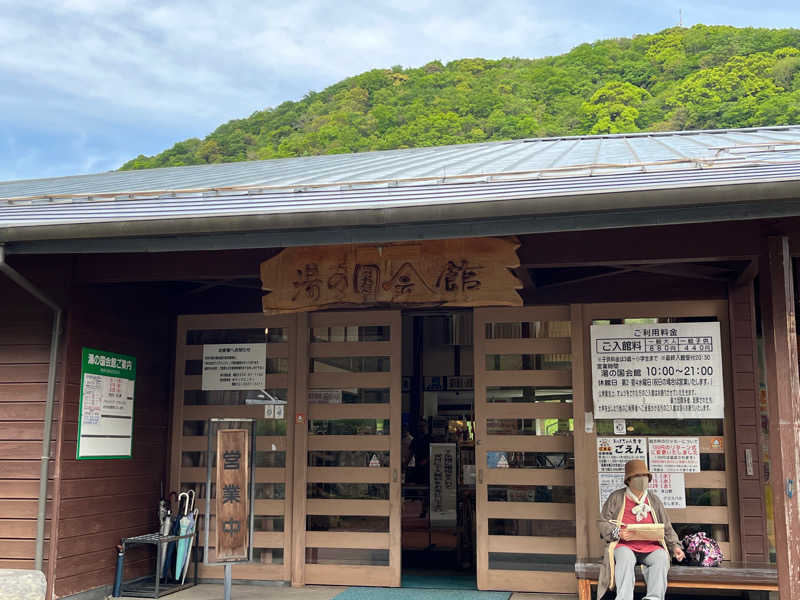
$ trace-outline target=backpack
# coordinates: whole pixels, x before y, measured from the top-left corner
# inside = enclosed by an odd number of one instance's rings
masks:
[[[714,567],[719,566],[723,559],[723,555],[719,545],[714,539],[706,536],[705,532],[701,531],[697,533],[689,535],[683,538],[682,543],[690,565],[709,567]]]

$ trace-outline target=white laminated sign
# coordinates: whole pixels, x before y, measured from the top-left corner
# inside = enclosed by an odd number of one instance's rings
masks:
[[[203,344],[202,390],[237,390],[262,389],[266,387],[266,343],[255,343],[253,344]]]
[[[597,437],[597,450],[598,472],[603,473],[609,473],[624,472],[626,463],[631,460],[643,460],[647,464],[647,439],[643,437]]]
[[[668,437],[656,438],[648,438],[650,462],[650,470],[654,473],[673,473],[700,472],[700,448],[699,437]]]
[[[694,323],[591,325],[592,387],[595,419],[674,419],[689,418],[724,419],[723,373],[722,368],[720,327],[718,322],[698,322]]]
[[[649,487],[662,501],[666,508],[686,508],[684,473],[652,473],[653,477]],[[602,507],[609,496],[613,491],[625,487],[624,480],[624,473],[601,473],[599,475],[599,485],[600,507]]]

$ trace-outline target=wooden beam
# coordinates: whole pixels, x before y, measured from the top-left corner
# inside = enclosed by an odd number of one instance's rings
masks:
[[[271,249],[148,253],[112,254],[95,254],[79,255],[75,257],[75,283],[104,283],[168,281],[227,280],[251,278],[259,278],[259,263],[276,255],[281,249]]]
[[[696,279],[708,279],[716,281],[729,281],[731,278],[731,271],[727,269],[723,269],[701,265],[689,264],[661,264],[659,265],[639,266],[634,269],[640,271],[680,277]]]
[[[745,268],[740,272],[733,285],[736,288],[751,284],[759,272],[759,259],[756,257],[752,257]]]
[[[517,278],[523,283],[524,289],[535,289],[536,285],[530,274],[530,272],[527,268],[523,267],[518,267],[511,270]]]
[[[781,595],[787,598],[800,598],[800,545],[792,542],[800,537],[800,514],[797,491],[799,471],[797,457],[800,452],[800,377],[796,333],[795,298],[788,238],[784,236],[770,236],[765,242],[761,258],[761,280],[760,291],[764,326],[770,437],[769,441],[775,522],[778,578]]]

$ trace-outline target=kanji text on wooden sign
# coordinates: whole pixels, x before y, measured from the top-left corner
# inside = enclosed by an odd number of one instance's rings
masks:
[[[249,431],[242,429],[218,430],[217,437],[216,495],[216,558],[218,562],[237,562],[249,560],[248,542],[249,528],[249,455]]]
[[[472,238],[452,240],[437,240],[379,245],[346,245],[286,248],[279,254],[261,264],[262,289],[272,292],[263,298],[263,310],[268,313],[308,311],[323,307],[372,304],[434,305],[461,306],[522,306],[522,301],[517,291],[523,284],[508,270],[519,266],[516,250],[520,243],[514,238]]]

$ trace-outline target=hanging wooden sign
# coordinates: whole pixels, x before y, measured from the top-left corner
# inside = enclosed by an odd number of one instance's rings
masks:
[[[248,536],[249,532],[249,455],[249,443],[250,431],[243,429],[220,429],[217,434],[216,499],[216,562],[239,562],[249,560]]]
[[[520,246],[516,238],[467,238],[378,245],[348,245],[297,247],[286,248],[277,255],[261,264],[262,287],[270,293],[263,298],[263,311],[269,314],[308,311],[323,308],[356,305],[396,304],[422,306],[522,306],[522,300],[517,291],[524,286],[508,269],[519,267],[516,249]]]

